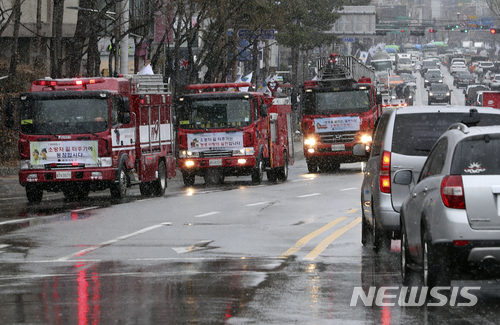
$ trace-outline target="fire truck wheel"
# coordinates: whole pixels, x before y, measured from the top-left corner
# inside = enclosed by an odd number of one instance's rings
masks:
[[[270,170],[266,172],[267,178],[269,182],[276,182],[277,180],[277,175],[275,170],[273,169],[274,170]]]
[[[41,202],[43,195],[43,190],[39,187],[33,184],[27,184],[26,187],[26,195],[29,203],[37,203]]]
[[[264,167],[264,163],[262,158],[260,158],[258,162],[258,166],[254,170],[251,177],[252,179],[252,183],[256,184],[260,184],[263,178]]]
[[[126,196],[127,186],[127,179],[126,170],[124,166],[122,165],[119,172],[119,179],[118,183],[114,183],[111,187],[110,189],[111,195],[113,199],[122,199]]]
[[[165,163],[164,162],[160,162],[158,168],[158,179],[154,181],[152,185],[153,193],[156,196],[163,196],[165,193],[167,185],[167,179]]]
[[[307,161],[307,166],[309,174],[310,173],[316,173],[317,171],[317,167],[318,167],[316,163],[308,162]]]
[[[282,181],[286,181],[288,178],[288,171],[289,173],[288,167],[288,163],[287,154],[285,150],[284,155],[285,157],[284,162],[284,166],[278,169],[278,173],[277,174],[278,180]]]
[[[195,182],[195,175],[188,174],[184,174],[183,172],[183,181],[186,187],[187,186],[193,186]]]
[[[140,192],[142,196],[147,197],[151,196],[152,192],[152,187],[150,183],[151,182],[144,182],[139,184]]]

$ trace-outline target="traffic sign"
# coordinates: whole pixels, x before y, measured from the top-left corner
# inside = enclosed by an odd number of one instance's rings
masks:
[[[342,42],[346,42],[351,43],[355,42],[355,38],[344,38],[343,37]]]
[[[459,27],[461,28],[465,28],[466,27],[466,23],[463,21],[459,23]]]
[[[461,17],[462,20],[465,21],[469,19],[469,18],[467,14],[463,14]]]

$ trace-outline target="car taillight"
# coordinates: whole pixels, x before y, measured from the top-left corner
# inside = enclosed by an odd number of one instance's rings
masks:
[[[449,175],[444,177],[441,183],[441,194],[442,200],[445,206],[450,208],[461,209],[465,209],[465,200],[462,179],[461,175]]]
[[[386,193],[390,193],[391,191],[390,169],[390,167],[391,153],[387,151],[383,151],[382,158],[380,168],[380,186],[381,192]]]

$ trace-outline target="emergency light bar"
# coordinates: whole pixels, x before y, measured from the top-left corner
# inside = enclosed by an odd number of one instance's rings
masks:
[[[218,89],[231,88],[235,88],[238,92],[240,87],[249,87],[252,85],[251,84],[247,82],[242,82],[244,83],[221,83],[201,84],[196,84],[186,85],[186,90],[197,90],[199,91],[209,89]]]
[[[60,86],[80,86],[90,84],[102,83],[104,82],[104,78],[76,78],[72,79],[39,79],[34,81],[33,83],[34,85],[47,86],[53,86],[51,87]]]

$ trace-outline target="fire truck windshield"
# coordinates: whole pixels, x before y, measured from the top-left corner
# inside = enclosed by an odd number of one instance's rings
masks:
[[[353,91],[316,92],[310,92],[306,94],[304,105],[304,114],[308,114],[312,115],[317,114],[344,114],[361,113],[369,111],[371,107],[370,103],[369,90],[355,90]]]
[[[21,121],[21,132],[25,134],[41,135],[48,134],[67,134],[92,133],[105,131],[110,125],[108,100],[94,98],[90,99],[82,98],[77,99],[61,99],[39,100],[27,100],[23,101],[20,109]]]
[[[252,112],[249,98],[229,98],[207,99],[184,98],[178,110],[179,127],[187,129],[204,129],[241,127],[250,125],[252,122]]]

